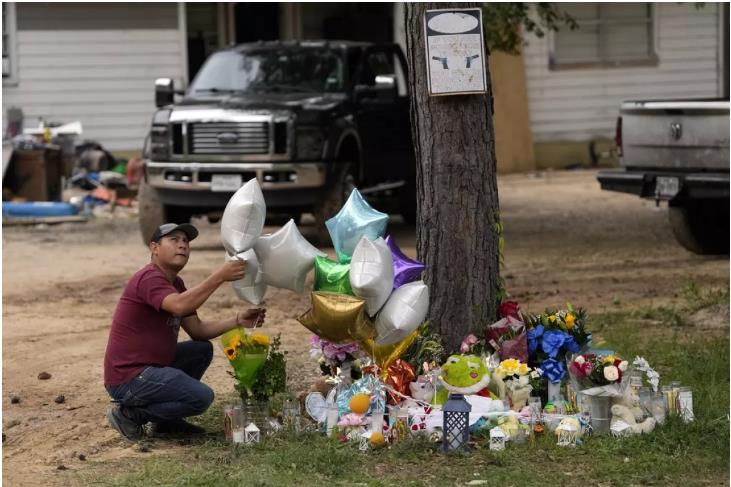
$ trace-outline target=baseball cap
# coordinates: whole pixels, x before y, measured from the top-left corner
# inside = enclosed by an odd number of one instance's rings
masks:
[[[150,239],[151,242],[158,242],[163,237],[177,230],[183,231],[186,235],[189,241],[191,241],[197,237],[199,232],[194,226],[188,223],[179,224],[173,223],[165,223],[157,228]]]

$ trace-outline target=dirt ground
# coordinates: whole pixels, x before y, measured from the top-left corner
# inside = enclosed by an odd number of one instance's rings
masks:
[[[110,402],[102,384],[102,362],[111,316],[127,279],[150,259],[139,238],[135,216],[123,211],[114,217],[101,217],[90,223],[39,227],[3,227],[3,251],[2,364],[3,480],[6,485],[69,485],[75,470],[103,478],[110,460],[126,460],[137,466],[141,458],[185,447],[174,444],[155,448],[151,453],[139,453],[106,424],[105,412]],[[728,287],[729,259],[691,255],[675,243],[667,224],[666,210],[632,196],[600,191],[592,171],[501,177],[499,181],[501,212],[505,226],[505,276],[510,294],[527,310],[540,311],[546,306],[561,306],[567,301],[595,312],[626,305],[663,304],[679,299],[678,294],[690,279],[702,286]],[[310,333],[295,320],[308,307],[308,296],[270,288],[267,300],[267,329],[272,333],[282,332],[283,347],[289,351],[290,381],[300,389],[318,374],[307,352]],[[218,225],[197,221],[202,235],[193,243],[191,260],[181,275],[189,286],[197,283],[223,261]],[[222,286],[199,311],[205,319],[227,318],[247,304],[237,300],[230,286]],[[204,379],[220,396],[234,390],[223,352],[219,352]],[[401,224],[395,216],[389,229],[406,253],[415,256],[414,230]],[[305,235],[313,229],[305,219],[300,227]],[[49,380],[38,380],[40,371],[52,374]],[[63,394],[65,401],[59,404],[53,400]],[[11,396],[18,396],[20,403],[11,404]]]

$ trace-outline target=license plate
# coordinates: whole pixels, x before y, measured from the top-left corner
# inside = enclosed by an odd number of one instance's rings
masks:
[[[674,197],[678,193],[680,188],[679,179],[676,177],[666,177],[659,176],[656,178],[655,191],[657,196],[664,197]]]
[[[242,186],[242,176],[238,174],[213,174],[211,181],[211,190],[215,192],[235,192]]]

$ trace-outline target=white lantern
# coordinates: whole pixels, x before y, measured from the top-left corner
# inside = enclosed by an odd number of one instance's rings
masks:
[[[558,439],[557,446],[575,446],[578,435],[578,429],[575,425],[571,424],[562,424],[556,430],[556,434],[558,435]]]
[[[368,431],[361,434],[360,437],[359,450],[362,451],[367,451],[369,448],[369,444],[372,433],[372,431]]]
[[[507,436],[503,430],[499,427],[495,427],[490,430],[490,450],[494,450],[497,451],[505,449],[505,444]]]
[[[250,423],[244,430],[245,435],[244,438],[244,444],[249,445],[255,444],[260,442],[260,431],[258,427],[254,423]]]
[[[612,422],[610,429],[610,433],[613,437],[618,438],[628,437],[631,433],[631,428],[629,424],[624,421],[616,420]]]

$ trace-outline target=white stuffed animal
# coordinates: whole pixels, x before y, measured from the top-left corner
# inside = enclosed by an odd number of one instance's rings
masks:
[[[656,427],[656,420],[652,417],[650,417],[641,422],[637,422],[633,413],[628,407],[620,404],[614,404],[611,408],[612,416],[611,423],[613,426],[616,422],[621,421],[629,425],[631,433],[634,434],[649,433]]]

